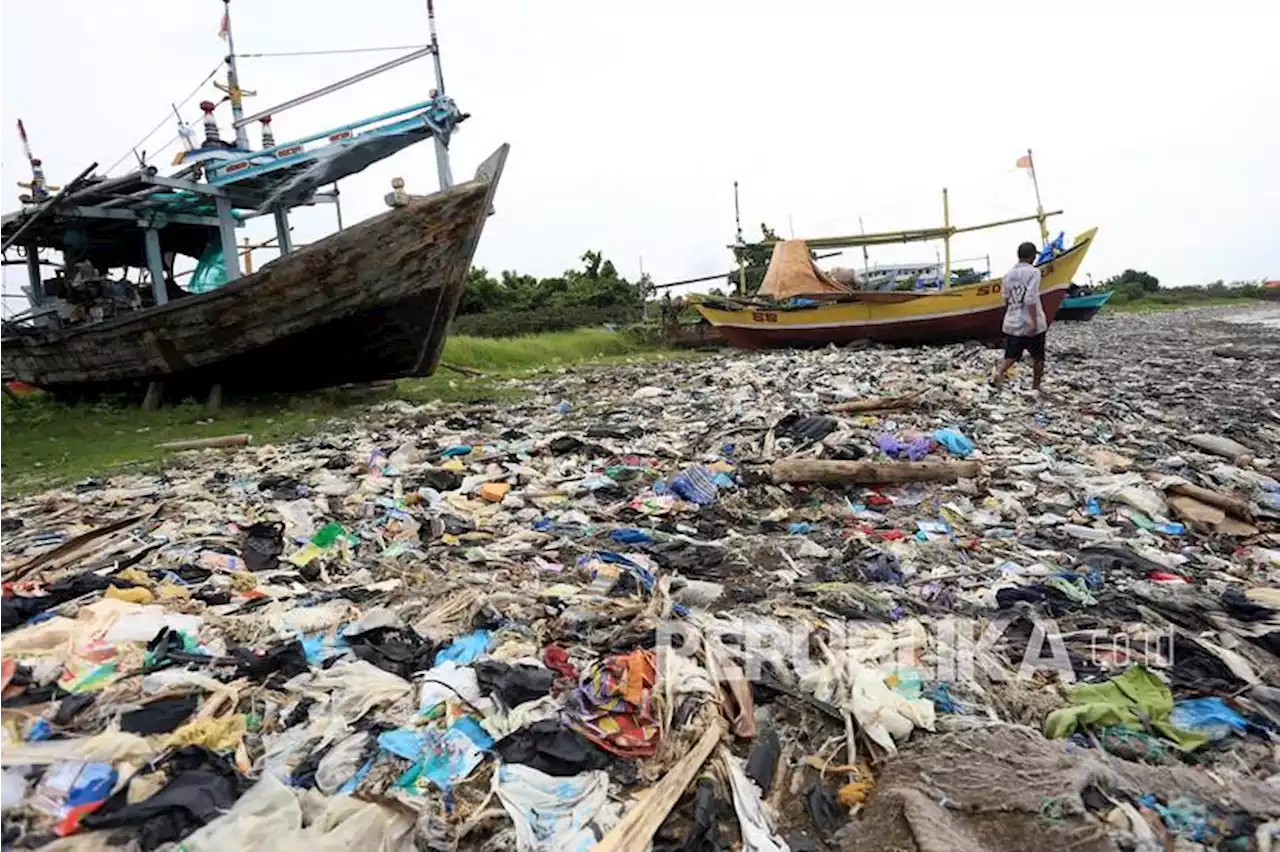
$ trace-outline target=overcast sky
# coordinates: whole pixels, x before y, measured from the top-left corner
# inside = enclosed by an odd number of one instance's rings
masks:
[[[513,145],[506,173],[476,261],[483,266],[549,276],[573,265],[585,249],[601,249],[628,276],[643,266],[658,283],[728,269],[734,229],[732,183],[741,181],[743,223],[751,240],[764,220],[785,235],[824,236],[869,231],[941,224],[941,187],[950,187],[952,222],[966,224],[1034,212],[1032,186],[1014,160],[1032,147],[1046,207],[1067,211],[1050,225],[1071,235],[1097,224],[1101,231],[1083,269],[1100,279],[1129,267],[1149,270],[1170,286],[1280,276],[1280,52],[1274,44],[1280,20],[1232,12],[1268,4],[1219,2],[1201,16],[1172,12],[1168,2],[1038,4],[969,0],[963,3],[659,0],[637,3],[436,0],[447,90],[472,117],[453,139],[454,174],[461,180],[502,141]],[[220,0],[4,0],[0,71],[4,209],[16,207],[16,181],[29,176],[13,122],[21,117],[53,183],[68,179],[95,158],[105,169],[144,135],[221,60]],[[425,0],[234,0],[235,46],[242,53],[412,45],[427,41]],[[426,59],[278,116],[273,125],[281,141],[424,99],[433,82]],[[390,58],[391,54],[241,60],[249,111],[261,109]],[[403,175],[410,191],[429,192],[436,184],[432,146],[424,143],[341,183],[349,222],[378,212],[392,176]],[[1036,237],[1035,223],[959,237],[954,257],[991,256],[997,274],[1010,264],[1017,242]],[[315,239],[334,227],[332,209],[324,207],[296,214],[297,241]],[[940,244],[872,249],[872,263],[933,258]],[[181,111],[188,121],[199,119],[198,100],[219,95],[207,84]],[[176,134],[168,121],[144,147],[149,155]],[[830,263],[861,266],[860,251]],[[248,234],[264,238],[271,226],[259,221]],[[167,171],[176,142],[156,160]],[[217,112],[229,138],[227,106]]]

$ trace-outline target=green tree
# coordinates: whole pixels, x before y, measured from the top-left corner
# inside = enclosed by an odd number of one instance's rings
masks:
[[[1132,269],[1126,269],[1122,274],[1112,277],[1103,282],[1103,288],[1108,289],[1126,291],[1132,293],[1140,291],[1144,293],[1155,293],[1159,288],[1159,279],[1149,273]]]
[[[777,233],[765,223],[761,223],[762,236],[760,242],[733,247],[734,262],[737,267],[745,266],[746,295],[752,295],[758,292],[762,284],[773,254],[773,247],[771,243],[780,239]],[[729,293],[737,293],[739,289],[739,268],[736,268],[726,277]]]

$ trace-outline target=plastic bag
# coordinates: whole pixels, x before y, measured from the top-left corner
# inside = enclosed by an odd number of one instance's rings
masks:
[[[617,806],[608,802],[608,775],[599,769],[571,777],[559,778],[551,776],[525,765],[503,763],[493,775],[493,788],[515,825],[518,851],[523,852],[588,852],[617,821],[620,814]]]
[[[957,429],[949,428],[936,430],[933,434],[933,439],[939,444],[946,448],[949,453],[960,458],[966,458],[975,450],[974,443]]]
[[[206,293],[224,286],[228,279],[225,260],[220,243],[216,241],[211,241],[203,254],[191,279],[188,288],[192,293],[199,294]]]
[[[1244,732],[1250,725],[1246,719],[1227,705],[1221,697],[1214,696],[1190,699],[1176,703],[1170,717],[1170,722],[1178,728],[1191,731],[1205,736],[1214,741],[1223,739],[1235,732]]]
[[[340,661],[329,669],[318,672],[307,681],[304,675],[289,683],[288,687],[322,699],[328,694],[331,712],[351,726],[373,708],[394,703],[412,692],[413,687],[409,682],[362,660],[352,662]]]
[[[368,732],[358,732],[337,743],[320,761],[315,775],[317,788],[327,795],[333,795],[350,779],[358,772],[364,761],[364,753],[371,737]]]

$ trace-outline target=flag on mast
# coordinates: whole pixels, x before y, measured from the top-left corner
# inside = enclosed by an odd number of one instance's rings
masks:
[[[1033,168],[1032,160],[1029,153],[1018,158],[1015,165],[1016,168],[1024,168],[1029,169]]]
[[[223,40],[227,40],[229,35],[230,22],[229,21],[229,10],[224,12],[224,14],[221,19],[220,27],[217,36]]]

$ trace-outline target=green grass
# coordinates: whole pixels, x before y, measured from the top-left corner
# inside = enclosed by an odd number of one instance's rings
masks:
[[[16,400],[2,401],[3,494],[9,496],[56,487],[88,477],[129,470],[143,470],[160,466],[167,452],[154,448],[157,442],[251,432],[255,445],[278,442],[318,431],[332,421],[358,419],[371,402],[398,397],[417,404],[433,400],[460,403],[518,398],[522,392],[504,380],[529,376],[541,370],[576,364],[607,364],[625,360],[679,357],[676,353],[642,342],[639,336],[596,329],[585,329],[506,339],[490,339],[458,336],[447,341],[442,361],[455,366],[483,371],[484,377],[472,377],[441,367],[433,377],[398,381],[394,390],[356,400],[333,390],[299,395],[277,395],[230,401],[214,416],[195,401],[163,406],[159,411],[142,411],[138,399],[120,399],[68,406],[41,392]]]
[[[1240,298],[1207,298],[1192,300],[1165,300],[1158,297],[1126,301],[1118,301],[1114,299],[1103,308],[1103,312],[1126,313],[1153,313],[1205,307],[1222,307],[1227,306],[1245,308],[1252,307],[1259,304],[1261,300]]]

